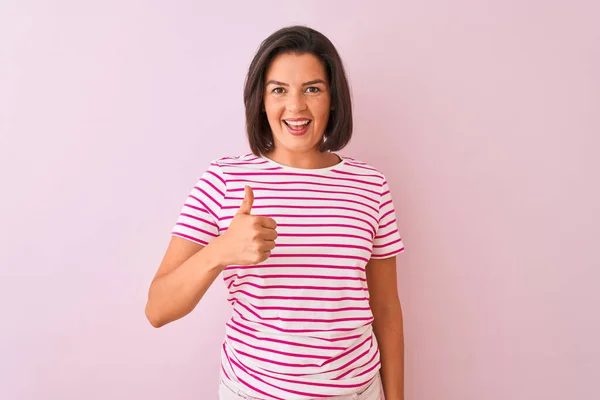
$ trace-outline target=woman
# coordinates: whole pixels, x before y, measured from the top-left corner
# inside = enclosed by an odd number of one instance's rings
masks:
[[[220,399],[378,399],[403,400],[403,349],[402,316],[396,285],[396,255],[404,250],[388,185],[382,173],[365,163],[335,153],[349,142],[352,131],[352,114],[349,88],[340,57],[330,40],[311,28],[295,26],[278,30],[263,42],[250,66],[244,92],[248,138],[253,153],[237,157],[226,157],[213,161],[190,193],[174,228],[172,239],[150,288],[145,314],[155,328],[180,318],[192,311],[217,276],[222,273],[233,309],[222,347]]]

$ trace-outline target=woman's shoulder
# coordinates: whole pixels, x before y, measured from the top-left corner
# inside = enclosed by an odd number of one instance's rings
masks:
[[[213,162],[216,163],[222,164],[233,163],[246,162],[254,160],[260,158],[251,153],[244,153],[246,154],[234,155],[225,155],[214,159]]]
[[[361,175],[365,175],[377,177],[384,178],[384,176],[380,169],[368,162],[352,157],[344,155],[340,155],[344,161],[344,169],[348,172],[350,172]]]
[[[250,171],[249,172],[267,169],[269,168],[268,161],[251,153],[247,153],[245,154],[224,156],[210,160],[210,168],[221,174]]]

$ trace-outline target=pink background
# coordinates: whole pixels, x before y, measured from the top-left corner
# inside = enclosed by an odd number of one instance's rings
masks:
[[[345,60],[354,94],[356,137],[342,153],[375,164],[389,177],[407,250],[399,259],[399,287],[405,315],[407,400],[600,399],[599,227],[600,69],[600,7],[596,1],[522,1],[428,0],[417,2],[240,2],[233,4],[193,1],[9,1],[0,4],[0,205],[0,399],[216,399],[219,348],[228,311],[222,281],[216,283],[192,315],[156,331],[143,317],[148,286],[165,250],[171,229],[187,193],[212,158],[246,152],[242,96],[244,73],[261,40],[278,28],[295,23],[307,24],[330,36]]]

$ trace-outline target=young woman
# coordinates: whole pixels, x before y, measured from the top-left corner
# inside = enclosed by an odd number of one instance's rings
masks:
[[[382,173],[368,164],[335,153],[349,142],[352,132],[352,114],[349,88],[341,60],[330,40],[311,28],[295,26],[278,30],[263,42],[249,67],[244,94],[248,137],[252,153],[213,161],[190,193],[172,233],[172,239],[150,288],[145,314],[153,326],[159,327],[192,312],[216,277],[222,273],[233,310],[222,346],[220,399],[380,399],[403,400],[403,337],[402,314],[396,286],[396,255],[404,250],[387,181]]]

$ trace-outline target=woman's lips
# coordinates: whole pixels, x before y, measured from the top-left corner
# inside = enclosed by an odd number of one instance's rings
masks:
[[[308,130],[312,122],[312,120],[308,120],[308,123],[304,124],[305,125],[295,126],[291,124],[290,124],[285,120],[284,119],[284,123],[287,129],[291,134],[296,136],[300,136],[306,133]],[[298,121],[302,121],[300,120],[289,120],[294,122]]]

